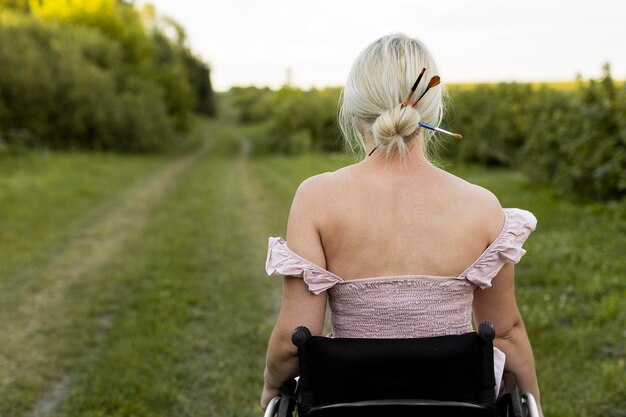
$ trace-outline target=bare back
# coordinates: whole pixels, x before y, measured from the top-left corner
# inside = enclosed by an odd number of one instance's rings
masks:
[[[504,219],[499,202],[492,193],[431,165],[416,167],[402,171],[393,166],[359,163],[331,173],[327,173],[311,179],[316,182],[317,197],[325,202],[314,214],[326,260],[326,268],[344,279],[400,275],[457,276],[470,266],[501,231]]]

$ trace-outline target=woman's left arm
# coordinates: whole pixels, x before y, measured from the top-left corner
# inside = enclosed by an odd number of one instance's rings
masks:
[[[287,381],[299,375],[297,349],[290,339],[295,328],[299,326],[307,326],[313,335],[320,335],[323,331],[326,303],[326,292],[316,295],[310,292],[302,278],[290,277],[285,277],[284,281],[282,303],[278,319],[269,341],[264,374],[264,387],[260,405],[264,410],[272,397],[279,395],[280,387]]]
[[[303,278],[286,276],[283,282],[282,302],[276,325],[269,340],[264,375],[264,386],[260,405],[264,410],[272,397],[279,395],[279,389],[285,382],[299,375],[297,349],[290,340],[295,327],[305,326],[310,330],[312,335],[321,335],[323,331],[327,299],[326,291],[316,295],[310,292]],[[302,183],[295,194],[288,220],[287,239],[290,249],[302,257],[323,268],[327,266],[316,219],[322,209],[319,197],[320,189],[323,185],[323,174],[309,179]]]

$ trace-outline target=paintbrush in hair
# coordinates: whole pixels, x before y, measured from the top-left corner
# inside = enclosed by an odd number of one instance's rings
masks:
[[[419,125],[423,127],[431,130],[449,135],[456,139],[462,139],[462,135],[457,133],[453,133],[443,129],[428,124],[423,122],[419,122]]]
[[[422,77],[426,70],[426,68],[423,68],[420,73],[418,77],[407,96],[403,102],[401,107],[403,108],[409,105],[412,97]]]
[[[421,95],[418,99],[413,102],[412,107],[416,107],[416,106],[423,96],[432,88],[440,84],[441,81],[439,76],[436,75],[431,78],[426,89]]]

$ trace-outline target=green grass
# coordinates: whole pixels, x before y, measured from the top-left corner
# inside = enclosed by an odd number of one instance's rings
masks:
[[[214,122],[200,125],[199,134],[209,145],[208,151],[192,150],[191,156],[132,156],[56,154],[0,158],[0,236],[6,244],[0,252],[0,415],[15,417],[34,415],[79,416],[257,416],[265,349],[279,303],[280,279],[265,277],[264,266],[267,236],[284,235],[290,200],[303,178],[353,162],[352,156],[330,155],[248,158],[241,149],[240,131]],[[518,300],[534,347],[546,416],[619,416],[626,408],[624,378],[625,281],[626,203],[581,206],[553,197],[549,190],[531,183],[520,173],[449,166],[450,170],[495,192],[504,206],[531,209],[540,223],[525,246],[528,252],[517,269]]]
[[[67,356],[83,337],[77,333],[71,333],[84,318],[79,316],[58,319],[65,311],[63,303],[56,303],[58,308],[51,311],[46,309],[54,295],[48,267],[62,257],[65,250],[84,233],[85,229],[117,204],[129,187],[139,182],[171,157],[162,156],[134,157],[77,153],[45,153],[33,152],[17,156],[0,158],[0,325],[2,333],[0,347],[0,416],[18,415],[33,405],[39,392],[48,388],[49,382],[63,374],[71,359]],[[59,320],[65,320],[69,326],[59,328]]]
[[[267,318],[276,307],[262,295],[268,293],[261,272],[264,238],[251,216],[260,206],[253,202],[253,190],[246,189],[242,168],[222,160],[210,158],[190,169],[155,213],[146,233],[151,239],[138,239],[128,248],[126,260],[108,278],[112,284],[109,300],[118,300],[119,310],[98,355],[88,362],[75,387],[65,403],[63,415],[75,416],[188,415],[254,415],[259,374],[262,365],[265,337],[270,328]]]
[[[626,206],[625,202],[581,206],[553,197],[549,189],[537,187],[519,173],[503,171],[488,171],[476,168],[451,167],[452,171],[492,190],[500,199],[504,207],[520,207],[532,211],[538,219],[537,228],[525,245],[527,252],[516,272],[517,297],[534,348],[545,410],[552,416],[620,416],[626,408],[625,358],[626,308],[623,301],[626,295],[626,259],[623,254],[626,243]]]
[[[115,204],[115,199],[125,187],[140,180],[170,158],[165,156],[118,156],[107,154],[67,153],[49,153],[34,152],[12,157],[0,155],[0,242],[11,242],[0,250],[0,270],[3,276],[12,276],[11,270],[38,262],[37,255],[42,254],[42,248],[71,234],[80,231],[84,223],[90,223],[89,216],[98,216],[91,209],[98,205]]]

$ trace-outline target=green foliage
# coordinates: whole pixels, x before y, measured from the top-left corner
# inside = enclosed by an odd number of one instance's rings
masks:
[[[161,32],[155,32],[153,36],[154,46],[155,44],[154,67],[158,69],[155,75],[157,83],[163,90],[168,113],[176,126],[179,130],[185,130],[188,125],[190,112],[194,105],[194,97],[191,90],[183,60],[176,46],[171,43]]]
[[[131,151],[151,150],[161,148],[172,142],[174,138],[160,91],[156,86],[133,73],[123,61],[119,45],[97,32],[84,27],[67,27],[55,22],[43,23],[29,18],[16,25],[0,25],[0,65],[3,69],[0,73],[0,101],[4,110],[0,114],[0,130],[3,140],[11,144],[30,146],[36,145],[60,149],[70,148]]]
[[[201,115],[213,117],[217,114],[215,100],[210,77],[210,67],[200,59],[193,55],[188,49],[183,50],[183,59],[186,69],[188,77],[188,81],[192,88],[195,94],[195,111]]]
[[[272,94],[272,90],[268,88],[246,87],[232,87],[228,93],[228,98],[237,112],[238,116],[238,121],[243,124],[252,124],[260,122],[268,121],[271,115],[270,109],[265,106],[265,97]]]
[[[164,55],[165,50],[169,48],[169,61],[173,62],[175,60],[177,65],[183,65],[187,76],[187,83],[192,90],[194,97],[192,97],[195,103],[194,108],[197,113],[203,115],[212,117],[216,115],[216,109],[210,77],[210,69],[208,65],[192,53],[186,45],[187,41],[187,36],[184,27],[174,20],[168,17],[157,19],[154,7],[150,5],[145,5],[143,11],[144,19],[152,21],[152,25],[159,28],[154,35],[157,42],[161,47],[160,59],[157,60],[157,68],[159,68]],[[164,35],[166,33],[170,34],[169,38]]]
[[[450,129],[464,133],[464,142],[449,147],[446,156],[458,162],[477,162],[482,164],[521,167],[534,178],[550,183],[557,193],[583,200],[604,199],[618,199],[626,195],[626,176],[626,85],[616,86],[610,75],[610,70],[607,64],[604,69],[605,73],[601,80],[586,83],[579,81],[576,89],[557,89],[544,86],[533,89],[531,85],[501,84],[493,86],[481,86],[471,89],[451,90],[454,100],[454,111],[449,120]]]
[[[0,9],[10,9],[24,11],[28,11],[30,8],[29,4],[29,0],[0,0]]]
[[[153,8],[148,7],[142,16],[131,4],[114,0],[45,0],[23,2],[5,1],[0,5],[0,143],[12,146],[41,146],[59,149],[69,148],[126,151],[149,151],[168,147],[177,143],[180,132],[188,130],[192,110],[198,109],[205,114],[215,114],[208,66],[194,56],[184,45],[184,29],[170,19],[158,20]],[[174,42],[163,33],[171,26],[177,28],[179,38]]]
[[[510,150],[518,149],[523,146],[530,115],[529,102],[532,93],[530,85],[512,83],[493,86],[479,86],[471,90],[462,90],[453,95],[454,100],[451,112],[447,117],[452,130],[461,132],[467,139],[450,147],[451,151],[445,156],[458,161],[468,161],[475,162],[485,165],[502,165],[509,166],[518,164],[518,154]]]
[[[152,45],[149,38],[145,32],[137,11],[131,5],[115,0],[30,0],[30,7],[34,15],[44,20],[52,20],[89,27],[97,29],[110,38],[116,41],[122,46],[125,61],[137,66],[147,63],[151,55]]]
[[[235,87],[229,91],[230,99],[239,114],[239,121],[249,128],[246,131],[256,153],[271,152],[269,153],[294,154],[309,151],[334,151],[342,149],[341,135],[337,122],[337,106],[339,98],[339,90],[334,88],[302,90],[286,86],[275,92],[267,88]]]

